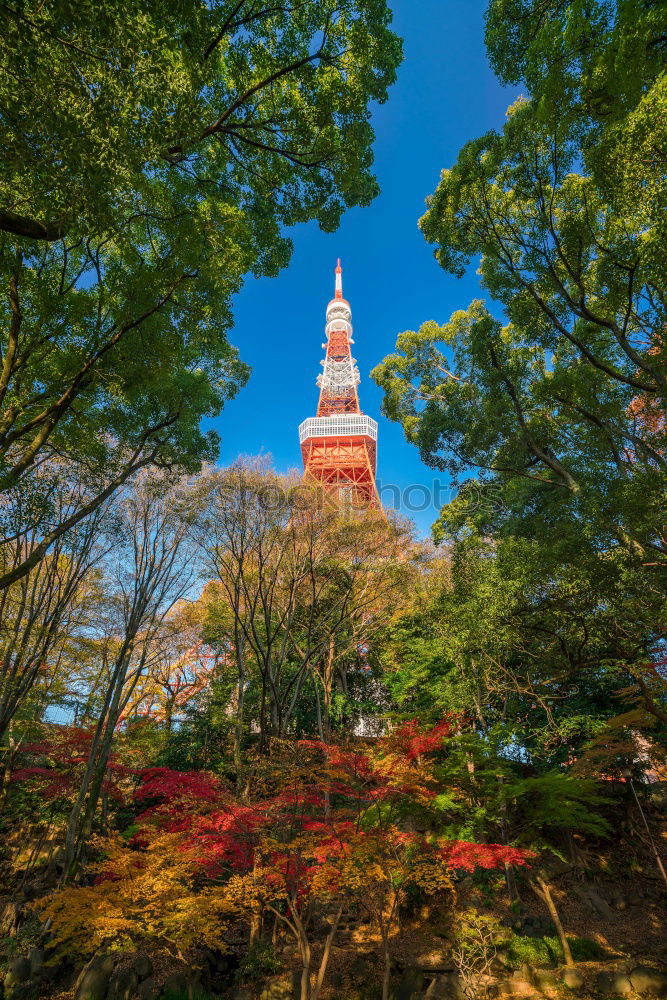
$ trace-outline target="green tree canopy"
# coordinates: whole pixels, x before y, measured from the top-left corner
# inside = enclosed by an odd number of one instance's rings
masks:
[[[630,686],[656,720],[664,721],[665,684],[655,666],[664,633],[664,572],[667,561],[667,340],[665,194],[666,42],[661,4],[575,0],[491,0],[487,15],[487,45],[492,63],[503,81],[523,84],[528,92],[510,107],[504,127],[465,144],[452,168],[445,170],[420,225],[443,269],[460,277],[474,261],[492,302],[475,301],[442,324],[430,321],[399,336],[396,351],[375,368],[374,377],[384,390],[384,412],[399,422],[428,465],[448,471],[461,488],[456,500],[443,509],[434,534],[468,551],[463,565],[480,568],[481,575],[466,597],[459,581],[447,633],[456,635],[459,677],[473,679],[485,658],[519,677],[527,700],[540,688],[562,707],[563,746],[576,744],[587,724],[614,714]],[[531,713],[516,704],[508,713],[530,732]]]
[[[400,57],[400,43],[389,27],[390,14],[383,0],[258,5],[250,0],[196,5],[168,2],[82,5],[56,1],[46,4],[5,5],[0,99],[4,169],[0,184],[0,269],[3,365],[0,377],[0,483],[4,489],[49,495],[53,456],[76,462],[90,487],[89,500],[75,516],[83,516],[136,469],[151,462],[193,469],[217,453],[217,435],[200,430],[201,417],[213,416],[247,379],[247,369],[228,340],[232,297],[248,273],[271,275],[287,262],[291,248],[284,227],[315,218],[324,229],[334,229],[345,206],[367,203],[378,191],[371,169],[370,102],[384,100]],[[39,507],[46,549],[63,527],[46,504]]]
[[[662,43],[651,34],[658,26],[652,10],[635,23],[627,10],[637,4],[492,2],[488,15],[488,38],[491,57],[506,79],[526,81],[532,93],[510,108],[505,128],[465,144],[453,168],[445,170],[420,225],[444,270],[459,276],[477,258],[482,282],[502,311],[503,318],[480,301],[457,313],[443,326],[430,322],[398,339],[398,351],[376,368],[375,377],[385,390],[385,412],[400,421],[426,461],[459,476],[483,468],[505,492],[505,504],[525,521],[533,518],[553,541],[562,530],[600,548],[619,543],[650,562],[665,563],[665,530],[667,350],[665,285],[667,237],[664,227],[664,174],[657,183],[653,159],[643,163],[644,186],[632,190],[609,177],[600,184],[594,159],[618,139],[617,122],[627,122],[648,95],[660,102],[666,74],[657,75]],[[625,66],[624,113],[595,118],[572,82],[588,95],[588,78],[612,63]],[[588,51],[583,40],[585,18],[604,21],[608,28]],[[554,39],[555,54],[545,55],[547,38]],[[643,61],[633,56],[641,41],[646,51]],[[629,83],[635,72],[643,74],[640,88]],[[659,130],[650,136],[658,151],[662,146]],[[635,151],[629,138],[624,147],[631,157]]]

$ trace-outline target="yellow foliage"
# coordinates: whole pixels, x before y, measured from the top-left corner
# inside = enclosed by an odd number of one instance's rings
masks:
[[[220,950],[225,948],[223,933],[228,923],[238,912],[226,889],[219,887],[194,890],[195,863],[185,846],[182,834],[162,834],[154,837],[140,852],[129,846],[117,836],[100,839],[94,845],[105,853],[104,860],[91,867],[101,879],[92,886],[72,887],[55,893],[35,903],[43,919],[51,920],[55,940],[81,955],[90,954],[101,946],[122,948],[148,940],[166,946],[175,953],[182,953],[195,946],[205,945]]]

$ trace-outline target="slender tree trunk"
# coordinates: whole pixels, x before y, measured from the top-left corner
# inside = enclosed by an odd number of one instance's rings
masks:
[[[302,963],[302,969],[300,989],[300,1000],[310,1000],[311,996],[310,971],[311,951],[310,946],[304,934],[299,946]]]
[[[297,932],[297,941],[302,964],[302,969],[300,985],[300,1000],[311,1000],[311,985],[310,978],[311,950],[304,925],[295,907],[288,903],[293,922]]]
[[[323,666],[324,709],[323,718],[323,741],[327,743],[331,742],[331,712],[333,677],[333,670],[335,658],[335,638],[332,632],[329,641],[329,646]]]
[[[390,941],[391,931],[395,916],[398,912],[399,896],[395,889],[391,890],[391,901],[388,909],[386,913],[380,910],[379,915],[379,923],[383,949],[384,965],[382,1000],[389,1000],[390,990],[390,983],[392,967],[392,960],[390,948]]]
[[[84,841],[91,831],[100,791],[105,773],[116,723],[120,712],[120,701],[131,654],[131,644],[126,643],[121,651],[114,668],[110,685],[91,746],[87,765],[82,778],[77,799],[70,813],[65,846],[65,865],[62,880],[67,881],[75,875],[80,863]]]
[[[261,691],[260,714],[259,722],[260,730],[260,737],[259,746],[262,753],[266,752],[267,736],[267,714],[266,710],[267,692],[267,686],[265,674],[262,670],[261,675],[261,680],[262,686]]]
[[[324,981],[332,947],[333,942],[343,910],[343,904],[341,903],[335,915],[331,929],[327,936],[321,961],[315,985],[312,994],[311,1000],[319,1000],[321,989]]]
[[[0,815],[4,808],[9,789],[12,769],[16,751],[16,744],[12,733],[13,725],[13,720],[10,721],[6,731],[7,743],[7,750],[5,756],[4,765],[0,782]]]
[[[174,709],[175,695],[173,695],[165,702],[165,728],[168,735],[171,734],[173,725],[173,713]]]
[[[504,867],[506,884],[510,902],[516,904],[520,903],[520,898],[517,886],[515,874],[513,866],[505,862]]]
[[[260,937],[261,925],[261,911],[259,907],[252,912],[250,920],[249,937],[249,948],[252,948],[256,944]]]
[[[632,778],[630,778],[630,784],[636,804],[638,808],[655,857],[658,868],[667,886],[667,874],[647,820],[636,791]]]
[[[498,781],[501,791],[500,825],[501,831],[501,841],[503,845],[507,845],[508,839],[507,803],[505,798],[503,776],[499,774]],[[514,867],[505,861],[504,866],[506,884],[511,904],[519,903],[520,899],[516,882]]]
[[[292,919],[288,922],[292,931],[296,937],[302,964],[302,969],[300,987],[300,1000],[311,1000],[311,985],[310,978],[311,950],[303,920],[296,906],[292,900],[288,899],[287,904]]]
[[[256,944],[260,937],[262,913],[261,904],[254,904],[250,919],[249,934],[249,948],[251,948]],[[257,857],[253,863],[253,871],[255,871],[257,866]]]
[[[566,966],[571,968],[575,965],[566,935],[564,930],[548,884],[542,878],[538,876],[535,880],[530,882],[531,887],[538,897],[546,904],[553,922],[556,928],[563,952]]]
[[[270,714],[272,735],[278,739],[282,738],[282,722],[278,704],[273,691],[270,691]]]
[[[382,1000],[389,1000],[390,990],[391,964],[391,956],[390,952],[388,934],[382,931],[382,940],[384,967],[382,989]]]
[[[321,707],[321,702],[318,684],[319,683],[319,679],[316,673],[314,673],[313,680],[315,693],[316,703],[317,718],[318,734],[320,739],[324,744],[325,740],[323,721]]]
[[[243,768],[242,759],[242,745],[244,726],[244,709],[246,673],[245,668],[245,653],[243,637],[241,634],[236,640],[236,653],[238,680],[237,689],[237,698],[233,752],[236,774],[237,788],[241,785]]]
[[[29,874],[39,861],[39,858],[42,848],[46,842],[47,838],[51,831],[52,825],[51,819],[49,819],[48,825],[42,830],[30,855],[19,886],[19,890],[23,887]]]

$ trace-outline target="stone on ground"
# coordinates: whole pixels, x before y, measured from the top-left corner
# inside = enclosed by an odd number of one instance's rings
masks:
[[[630,981],[634,990],[641,995],[646,995],[660,997],[667,996],[667,974],[655,969],[643,966],[637,966],[630,974]]]
[[[105,1000],[108,987],[114,966],[114,959],[112,955],[103,954],[94,956],[84,968],[81,973],[75,987],[75,1000]]]
[[[584,978],[579,970],[572,968],[566,968],[562,974],[562,981],[568,988],[573,990],[580,989],[584,984]]]

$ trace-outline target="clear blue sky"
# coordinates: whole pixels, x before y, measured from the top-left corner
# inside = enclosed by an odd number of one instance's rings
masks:
[[[380,416],[381,393],[368,376],[372,367],[394,349],[397,334],[432,318],[440,322],[481,294],[475,271],[459,281],[441,271],[417,227],[426,196],[435,189],[441,169],[451,165],[464,141],[503,125],[505,111],[516,95],[498,84],[487,63],[483,39],[484,0],[393,0],[394,28],[404,40],[404,60],[387,103],[374,109],[375,167],[382,192],[369,207],[348,212],[336,234],[325,234],[312,224],[291,230],[294,252],[290,265],[275,279],[249,280],[235,301],[236,326],[230,337],[252,368],[250,382],[212,424],[222,437],[220,463],[227,464],[241,454],[270,453],[279,471],[301,467],[297,428],[302,419],[315,413],[318,395],[315,380],[320,371],[325,306],[333,294],[335,258],[342,259],[344,294],[352,306],[356,357],[361,374],[360,399],[362,410],[379,420],[378,483],[395,484],[403,491],[412,484],[431,485],[435,477],[447,491],[446,477],[423,465],[415,448],[405,442],[401,428]],[[412,515],[421,531],[427,533],[437,513],[432,507]],[[291,346],[289,356],[275,355],[272,344],[278,318],[282,325],[278,340]]]

